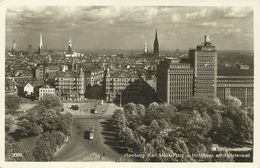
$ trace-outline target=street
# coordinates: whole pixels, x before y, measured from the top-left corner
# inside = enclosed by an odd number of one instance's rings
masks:
[[[122,156],[111,148],[111,147],[104,143],[104,136],[102,133],[104,128],[101,125],[101,123],[110,118],[112,115],[113,105],[108,104],[100,105],[102,108],[106,106],[106,110],[103,114],[98,112],[98,114],[91,114],[89,109],[92,108],[93,105],[83,103],[79,104],[80,108],[79,110],[72,111],[74,118],[73,126],[72,130],[72,134],[68,143],[61,148],[55,155],[53,160],[56,161],[118,161]],[[84,136],[85,131],[87,131],[92,128],[94,129],[94,138],[95,139],[91,140]],[[71,109],[66,108],[65,111],[69,113]],[[97,109],[101,109],[98,106]]]

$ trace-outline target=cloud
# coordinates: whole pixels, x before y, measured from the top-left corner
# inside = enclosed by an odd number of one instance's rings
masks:
[[[215,21],[211,22],[204,22],[200,25],[205,26],[211,26],[216,27],[217,26],[217,22]]]
[[[225,31],[229,34],[235,33],[239,33],[243,31],[239,28],[227,28]]]
[[[205,9],[199,11],[188,13],[186,13],[186,19],[192,19],[190,20],[195,19],[202,18],[206,16],[208,11]]]
[[[186,38],[194,37],[195,39],[205,32],[212,34],[217,33],[219,39],[228,35],[236,37],[247,32],[252,33],[253,20],[251,8],[223,7],[174,7],[168,6],[166,7],[148,6],[69,6],[50,6],[34,7],[14,7],[7,9],[6,22],[6,39],[20,35],[22,31],[26,36],[30,36],[32,40],[37,33],[37,41],[39,32],[44,33],[50,39],[54,38],[49,34],[56,34],[56,38],[51,41],[53,45],[63,44],[65,41],[53,42],[64,36],[67,36],[68,32],[72,34],[75,39],[83,38],[79,45],[86,43],[87,45],[82,46],[91,46],[92,42],[97,43],[117,38],[118,44],[114,41],[114,46],[121,46],[121,43],[133,45],[138,43],[138,39],[134,38],[145,36],[147,41],[151,38],[152,42],[154,37],[154,29],[157,27],[159,31],[159,36],[161,39],[161,46],[166,45],[171,46],[175,39],[184,39],[185,42],[175,43],[179,45],[188,45]],[[195,41],[189,41],[189,44],[193,44]],[[89,44],[87,40],[91,41]],[[28,39],[22,39],[25,41]],[[251,37],[246,37],[250,39]]]
[[[181,16],[177,14],[173,14],[171,18],[171,21],[174,22],[180,22],[182,20]]]
[[[227,9],[224,15],[224,17],[239,18],[247,17],[249,15],[253,12],[251,8],[247,7],[246,8],[244,7],[229,7],[228,10]]]

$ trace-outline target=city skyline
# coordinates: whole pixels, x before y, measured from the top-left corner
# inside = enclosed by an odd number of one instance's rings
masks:
[[[71,37],[74,49],[143,49],[144,42],[147,41],[147,46],[149,51],[153,50],[154,34],[156,28],[158,31],[158,37],[160,44],[160,49],[188,49],[199,43],[203,37],[204,33],[209,34],[211,39],[219,50],[253,50],[253,12],[252,8],[246,7],[177,7],[173,6],[169,7],[144,7],[140,6],[136,7],[108,6],[93,6],[85,7],[81,6],[71,7],[49,6],[43,7],[13,7],[7,9],[6,18],[6,47],[11,46],[13,40],[16,40],[16,49],[26,49],[30,43],[35,50],[39,45],[39,34],[42,33],[43,39],[43,44],[49,48],[57,48],[66,50],[69,38]]]

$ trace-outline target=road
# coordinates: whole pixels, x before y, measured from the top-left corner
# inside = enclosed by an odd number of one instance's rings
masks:
[[[101,122],[105,121],[105,120],[110,118],[112,113],[107,113],[107,115],[103,114],[90,114],[84,111],[85,115],[82,114],[82,112],[78,111],[79,115],[74,111],[73,113],[74,119],[73,123],[72,134],[69,141],[54,157],[54,161],[119,161],[119,159],[122,155],[113,150],[111,147],[104,143],[104,136],[102,132],[104,128],[101,126]],[[90,128],[94,128],[94,140],[90,140],[84,136],[84,132]],[[106,110],[111,111],[109,104]]]

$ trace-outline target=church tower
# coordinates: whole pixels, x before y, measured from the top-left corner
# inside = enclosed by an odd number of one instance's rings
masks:
[[[41,52],[43,48],[42,34],[40,32],[40,39],[39,43],[38,54],[41,54]]]
[[[145,40],[144,47],[144,54],[148,53],[148,51],[147,42]]]
[[[154,47],[154,56],[159,57],[159,44],[157,34],[157,28],[155,34]]]
[[[12,55],[15,55],[16,45],[15,39],[14,41],[13,39],[12,48]]]
[[[70,40],[68,42],[68,54],[73,54],[72,45],[72,41],[70,36]]]
[[[80,100],[84,99],[85,86],[84,85],[85,81],[84,83],[85,79],[85,77],[84,72],[82,67],[81,67],[78,75],[77,86],[79,98],[82,99]]]

